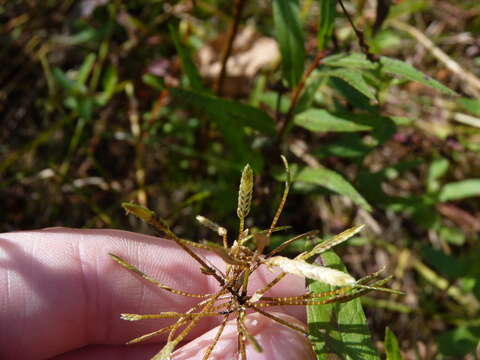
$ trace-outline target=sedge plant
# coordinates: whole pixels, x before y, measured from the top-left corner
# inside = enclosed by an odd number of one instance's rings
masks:
[[[227,229],[202,216],[196,218],[199,223],[214,231],[221,240],[222,245],[196,243],[180,238],[172,232],[167,223],[147,208],[131,203],[123,203],[126,210],[152,226],[166,237],[172,240],[185,251],[197,262],[202,273],[215,278],[219,285],[218,292],[207,294],[195,294],[173,288],[156,280],[115,254],[109,254],[115,261],[127,269],[164,290],[178,295],[197,298],[199,303],[183,313],[175,312],[164,312],[157,314],[121,314],[122,319],[132,321],[172,318],[173,324],[131,340],[127,344],[135,344],[152,338],[163,333],[169,333],[166,345],[150,360],[168,360],[179,344],[199,322],[204,317],[223,317],[216,334],[203,355],[204,360],[209,360],[229,320],[235,320],[238,334],[236,359],[247,360],[246,347],[250,344],[257,352],[262,352],[262,348],[245,324],[247,313],[255,312],[298,332],[308,335],[305,329],[284,320],[268,312],[268,308],[276,306],[307,306],[349,301],[374,290],[399,293],[383,286],[391,277],[380,278],[381,270],[357,280],[347,273],[312,263],[310,259],[345,241],[362,230],[363,225],[353,227],[335,236],[327,241],[321,242],[308,251],[302,253],[292,259],[278,255],[290,244],[301,239],[312,238],[319,232],[314,230],[291,238],[269,252],[263,253],[269,244],[272,233],[289,228],[285,226],[278,227],[277,223],[285,204],[290,188],[290,175],[287,160],[282,156],[287,175],[283,194],[273,219],[269,228],[255,233],[250,229],[245,227],[245,220],[250,211],[253,189],[253,173],[250,166],[246,165],[242,173],[239,189],[237,212],[239,223],[238,234],[234,240],[229,239]],[[322,282],[337,287],[331,291],[318,293],[308,292],[302,295],[285,297],[272,297],[264,295],[283,279],[287,273]],[[282,271],[269,283],[249,294],[247,290],[250,277],[260,266],[279,267]],[[226,265],[225,272],[219,269],[194,250],[201,249],[213,252],[222,258]],[[246,244],[250,242],[255,243],[255,251]]]

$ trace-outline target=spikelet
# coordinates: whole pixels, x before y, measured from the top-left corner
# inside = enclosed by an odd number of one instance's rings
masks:
[[[243,222],[249,212],[252,198],[253,186],[253,171],[248,163],[243,170],[240,183],[239,190],[238,202],[237,211],[237,215],[241,222],[241,227],[240,232],[244,231],[243,230]]]
[[[239,189],[238,205],[237,210],[237,214],[240,219],[244,218],[249,214],[252,197],[253,187],[253,171],[248,163],[243,170],[242,173]]]

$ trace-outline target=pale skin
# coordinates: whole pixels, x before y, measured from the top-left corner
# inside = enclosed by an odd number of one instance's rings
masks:
[[[149,275],[174,288],[193,293],[211,293],[219,290],[216,280],[200,272],[198,264],[173,241],[117,230],[84,230],[55,228],[36,231],[15,232],[0,234],[0,359],[38,360],[43,359],[67,360],[80,359],[148,359],[160,350],[166,339],[165,334],[148,343],[128,346],[122,345],[128,340],[171,324],[172,320],[163,319],[132,322],[121,320],[120,313],[150,314],[168,311],[185,312],[199,300],[170,293],[136,276],[114,262],[108,253],[117,254]],[[316,359],[306,337],[259,314],[247,316],[246,324],[263,349],[262,354],[247,346],[248,360],[271,359]],[[200,359],[214,337],[220,318],[205,318],[189,335],[186,342],[176,351],[172,360]],[[217,360],[234,358],[237,345],[237,327],[229,322],[211,358]],[[305,293],[304,278],[288,275],[266,295],[273,296],[293,296]],[[279,316],[291,323],[302,326],[306,321],[305,306],[288,306],[271,309]],[[268,270],[261,267],[251,278],[249,287],[253,290],[261,288],[276,276]],[[211,253],[197,251],[220,269],[224,269],[223,261]]]

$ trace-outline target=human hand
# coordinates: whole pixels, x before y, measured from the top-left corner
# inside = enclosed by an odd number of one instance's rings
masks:
[[[53,228],[42,230],[0,234],[0,359],[38,360],[52,358],[56,360],[105,359],[149,359],[160,350],[166,339],[166,335],[160,336],[152,342],[129,346],[121,345],[130,339],[161,328],[171,323],[172,319],[129,322],[120,319],[120,313],[134,313],[145,314],[169,311],[184,312],[199,300],[169,293],[127,271],[112,260],[107,253],[120,255],[149,275],[174,288],[195,293],[210,293],[219,289],[215,279],[201,273],[198,264],[172,241],[129,232],[114,230],[84,230]],[[310,343],[304,336],[259,314],[247,316],[247,326],[263,348],[261,354],[247,346],[248,360],[269,359],[315,359]],[[200,359],[215,335],[219,319],[205,318],[195,327],[187,338],[188,342],[175,352],[172,360]],[[212,356],[213,360],[235,358],[237,343],[236,325],[227,326]],[[286,277],[269,292],[269,296],[290,296],[304,293],[304,279],[292,275]],[[305,308],[301,306],[277,307],[278,315],[290,322],[305,322]],[[260,288],[276,276],[269,271],[260,267],[251,278],[250,284],[253,289]],[[201,253],[221,269],[223,261],[207,251]]]

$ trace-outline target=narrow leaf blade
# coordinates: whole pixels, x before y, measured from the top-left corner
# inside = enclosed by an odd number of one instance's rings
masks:
[[[318,46],[319,50],[323,50],[325,48],[326,44],[331,37],[333,33],[335,17],[336,17],[336,0],[319,0],[320,4],[320,17],[318,31]]]
[[[381,57],[380,62],[382,66],[382,71],[397,75],[412,81],[415,81],[422,84],[440,91],[446,94],[452,95],[456,95],[456,93],[436,80],[414,68],[414,67],[404,62],[399,60],[386,57]]]
[[[275,135],[275,128],[273,119],[261,110],[245,104],[235,101],[220,98],[196,92],[178,88],[170,88],[168,92],[180,102],[190,105],[199,110],[207,112],[211,118],[219,124],[238,130],[240,128],[247,126],[269,135]]]
[[[294,121],[295,124],[313,132],[355,132],[372,130],[371,124],[347,117],[340,114],[335,114],[323,109],[315,109],[311,108],[295,116]]]
[[[386,360],[402,360],[403,358],[400,351],[398,341],[395,335],[389,328],[390,327],[386,327],[385,336],[385,341],[384,341],[386,356]]]
[[[80,68],[78,72],[76,77],[76,81],[80,84],[85,85],[88,78],[95,63],[96,57],[95,53],[90,53],[85,59]]]
[[[480,179],[469,179],[460,181],[449,183],[444,186],[441,190],[439,196],[439,200],[443,202],[447,201],[464,199],[469,197],[480,196]]]
[[[381,57],[378,63],[371,62],[366,58],[364,54],[355,53],[347,55],[341,54],[334,55],[324,59],[323,64],[335,67],[358,69],[377,69],[383,72],[399,76],[405,79],[417,82],[442,92],[449,95],[456,95],[456,92],[455,92],[431,77],[416,69],[412,66],[402,61],[386,57]]]
[[[273,14],[276,37],[279,44],[280,50],[282,57],[282,67],[283,77],[287,82],[290,87],[295,86],[300,80],[303,73],[305,56],[303,33],[299,13],[299,0],[273,0]]]
[[[186,75],[190,83],[192,89],[200,92],[205,91],[200,75],[197,68],[194,63],[189,51],[185,45],[181,41],[178,31],[174,26],[169,26],[171,36],[174,42],[175,47],[180,58],[182,68]]]
[[[355,203],[368,211],[372,210],[371,206],[359,192],[346,180],[339,174],[331,170],[324,168],[315,168],[305,167],[297,176],[296,181],[304,182],[319,185],[349,198]]]

